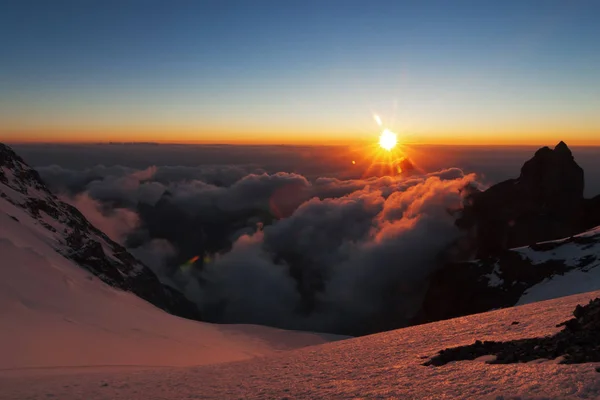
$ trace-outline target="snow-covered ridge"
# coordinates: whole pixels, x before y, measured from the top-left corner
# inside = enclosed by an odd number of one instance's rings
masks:
[[[560,297],[600,289],[600,226],[567,238],[506,250],[495,256],[473,261],[452,264],[434,274],[422,310],[416,322],[423,322],[449,318]],[[444,304],[439,303],[440,298],[444,298]]]
[[[61,201],[49,191],[36,171],[28,166],[18,155],[7,146],[0,144],[0,211],[20,223],[29,227],[58,253],[84,267],[104,282],[116,288],[132,292],[166,311],[185,317],[199,319],[199,313],[195,306],[176,291],[162,284],[153,272],[130,254],[125,248],[115,242],[95,227],[74,207]]]

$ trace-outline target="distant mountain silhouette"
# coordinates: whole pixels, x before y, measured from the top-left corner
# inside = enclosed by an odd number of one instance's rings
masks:
[[[592,229],[600,224],[600,196],[590,199],[584,199],[584,170],[576,163],[568,146],[562,141],[553,149],[542,147],[522,166],[520,177],[495,184],[485,191],[470,190],[465,206],[455,224],[467,232],[468,240],[464,241],[478,261],[449,262],[433,274],[420,312],[413,321],[419,323],[451,318],[515,305],[529,289],[542,282],[555,279],[573,270],[586,272],[600,265],[600,228]],[[578,293],[578,287],[566,288],[566,292]],[[469,253],[463,248],[463,254]]]

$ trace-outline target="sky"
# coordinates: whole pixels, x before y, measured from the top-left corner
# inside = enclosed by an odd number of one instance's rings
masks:
[[[63,1],[7,0],[0,5],[0,140],[11,142],[138,141],[218,143],[336,143],[376,140],[381,128],[374,121],[375,114],[405,142],[451,144],[545,144],[568,138],[570,144],[600,144],[600,2],[589,0],[557,1],[353,1],[224,1]]]

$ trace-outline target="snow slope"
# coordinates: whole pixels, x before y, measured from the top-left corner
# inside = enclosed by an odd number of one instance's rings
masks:
[[[570,318],[575,305],[587,303],[589,299],[600,296],[599,291],[418,326],[291,351],[267,357],[238,362],[189,368],[110,370],[83,369],[42,371],[0,371],[1,399],[48,398],[73,399],[246,399],[352,399],[357,398],[428,399],[557,399],[600,398],[600,375],[595,371],[596,364],[559,365],[556,360],[523,364],[489,365],[483,360],[454,362],[441,367],[427,367],[420,365],[443,348],[473,343],[474,340],[506,340],[552,334],[559,330],[555,325]]]
[[[565,238],[502,251],[497,255],[478,260],[452,263],[434,272],[431,278],[427,293],[422,304],[422,309],[414,322],[429,322],[519,305],[571,295],[600,289],[600,227],[596,227],[580,234]]]
[[[519,305],[544,300],[600,289],[600,263],[600,226],[580,234],[566,239],[547,242],[525,247],[513,249],[525,259],[530,261],[534,265],[542,265],[552,260],[561,262],[568,270],[561,274],[552,275],[526,290],[518,302]],[[540,248],[546,245],[546,249]]]
[[[198,365],[244,359],[293,348],[323,343],[332,338],[310,333],[290,332],[258,326],[220,326],[188,320],[171,315],[130,293],[111,287],[55,250],[52,234],[19,207],[0,199],[0,369],[67,366],[126,365],[180,366]]]

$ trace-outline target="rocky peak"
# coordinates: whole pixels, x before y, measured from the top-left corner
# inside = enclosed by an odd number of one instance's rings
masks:
[[[23,159],[19,156],[7,145],[0,143],[0,182],[23,194],[27,194],[29,190],[43,191],[45,195],[51,194],[43,182],[38,172],[28,166]]]
[[[560,155],[568,156],[572,158],[573,158],[571,150],[568,147],[564,141],[560,141],[554,148],[554,152]]]
[[[456,223],[458,227],[466,232],[468,245],[477,260],[450,260],[429,277],[429,285],[419,313],[412,323],[428,322],[513,306],[518,303],[529,289],[573,271],[589,272],[592,268],[600,268],[600,196],[590,199],[583,199],[583,171],[576,162],[571,151],[563,141],[554,148],[544,147],[537,150],[534,156],[523,165],[519,178],[498,183],[484,191],[470,190],[462,214]]]
[[[458,227],[474,232],[473,238],[478,257],[485,257],[506,249],[569,236],[590,228],[583,214],[584,171],[576,162],[571,151],[562,140],[554,149],[543,147],[536,151],[534,156],[524,163],[519,177],[499,183],[482,192],[476,191],[469,196],[461,217],[457,222]]]
[[[10,165],[7,163],[15,161],[19,161],[23,162],[17,154],[8,146],[2,143],[0,143],[0,166]]]
[[[536,152],[533,158],[529,160],[523,165],[519,179],[519,183],[527,186],[529,190],[533,191],[544,201],[553,202],[552,196],[560,196],[562,201],[570,199],[577,201],[583,199],[584,185],[584,171],[575,161],[571,151],[565,143],[561,141],[553,150],[547,147],[543,147]],[[561,206],[564,204],[557,204]]]

